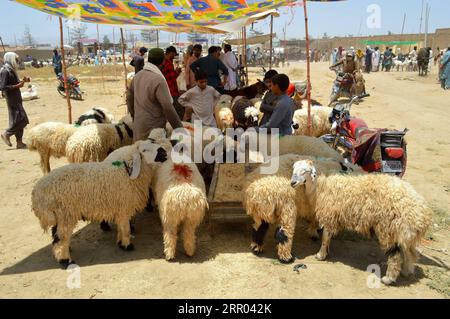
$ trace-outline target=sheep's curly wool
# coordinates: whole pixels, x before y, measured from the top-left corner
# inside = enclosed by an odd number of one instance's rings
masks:
[[[334,175],[326,177],[319,177],[316,182],[307,183],[305,187],[307,196],[314,208],[316,218],[320,224],[324,226],[324,237],[321,251],[316,256],[321,260],[326,259],[330,238],[343,230],[349,230],[368,236],[375,234],[381,247],[389,255],[387,275],[382,279],[385,284],[394,283],[400,273],[403,261],[403,274],[410,274],[414,272],[414,264],[417,259],[416,249],[431,224],[432,218],[432,212],[423,198],[412,187],[409,183],[395,177],[386,175],[371,174],[358,176]]]
[[[319,106],[315,106],[311,108],[311,117],[312,129],[311,136],[320,137],[326,134],[330,133],[331,125],[329,120],[329,116],[332,109],[328,107]],[[294,125],[298,125],[300,127],[294,130],[295,135],[308,135],[308,109],[299,109],[294,112],[293,121]]]
[[[316,157],[329,158],[339,161],[343,161],[343,156],[326,144],[322,139],[306,136],[285,136],[280,138],[277,140],[279,153],[273,153],[270,138],[265,138],[264,134],[251,134],[249,137],[258,141],[258,149],[255,149],[253,144],[250,144],[249,151],[258,151],[263,155],[265,159],[270,159],[271,157],[292,154],[297,154]]]
[[[204,181],[195,164],[176,164],[170,160],[160,165],[153,179],[152,186],[153,196],[158,207],[163,229],[164,251],[167,260],[171,260],[175,258],[178,228],[183,224],[183,241],[185,253],[189,256],[194,256],[196,247],[196,231],[203,219],[208,205]]]
[[[46,174],[50,172],[50,157],[60,158],[66,156],[66,146],[67,140],[79,129],[74,125],[55,122],[45,122],[34,127],[27,133],[27,146],[30,151],[37,151],[40,156],[40,163],[43,173]]]
[[[82,220],[99,222],[104,221],[112,222],[118,224],[118,239],[119,245],[126,248],[130,246],[130,236],[129,221],[138,211],[142,211],[146,207],[149,196],[149,189],[153,174],[154,168],[153,164],[148,164],[142,159],[139,176],[135,179],[130,179],[127,163],[122,161],[112,162],[73,164],[67,165],[54,170],[37,182],[32,191],[32,210],[39,220],[42,228],[46,231],[51,227],[55,239],[53,249],[55,257],[58,261],[70,261],[69,245],[72,232],[78,221]],[[134,153],[138,152],[139,142],[132,146]]]
[[[27,146],[30,151],[37,151],[40,156],[40,164],[44,175],[50,172],[50,157],[60,158],[66,156],[66,145],[69,138],[79,129],[76,128],[94,123],[101,122],[109,123],[113,118],[105,108],[93,108],[80,116],[78,120],[79,124],[74,125],[57,122],[48,122],[42,123],[32,128],[27,135]],[[93,116],[95,113],[96,117]]]
[[[123,123],[121,124],[96,124],[83,127],[78,130],[68,139],[66,147],[66,154],[67,158],[70,163],[78,163],[98,161],[102,161],[112,152],[120,147],[133,144],[133,136],[131,128]]]
[[[222,95],[219,101],[215,107],[214,109],[215,113],[215,118],[217,123],[217,127],[222,131],[226,130],[228,128],[233,128],[234,120],[233,113],[231,109],[232,97],[228,95]]]
[[[254,232],[257,232],[263,224],[278,224],[282,227],[280,229],[287,237],[287,242],[278,244],[278,255],[281,261],[289,262],[292,258],[291,251],[292,241],[294,234],[297,217],[301,217],[309,222],[308,234],[314,239],[318,239],[318,224],[315,218],[314,211],[304,193],[304,189],[295,189],[291,187],[292,168],[294,163],[301,160],[312,160],[320,174],[328,175],[341,171],[343,167],[341,163],[333,159],[311,157],[300,155],[289,154],[278,157],[280,159],[272,159],[271,161],[279,160],[279,168],[276,174],[272,175],[265,175],[261,173],[261,167],[246,176],[244,199],[243,205],[246,210],[246,213],[254,218]],[[258,239],[254,238],[252,244],[252,250],[256,253],[260,253],[263,248],[263,236]],[[355,166],[350,167],[357,173],[362,173],[362,170]]]

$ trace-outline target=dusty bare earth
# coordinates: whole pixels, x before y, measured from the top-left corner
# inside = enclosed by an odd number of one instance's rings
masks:
[[[353,114],[364,118],[372,127],[409,128],[409,164],[406,178],[429,202],[435,213],[435,225],[421,248],[423,254],[413,278],[402,278],[395,287],[368,288],[366,268],[371,264],[380,264],[383,272],[386,268],[385,259],[375,242],[365,240],[350,234],[343,234],[332,242],[330,259],[326,262],[317,262],[312,255],[319,249],[319,243],[310,241],[305,235],[303,223],[298,225],[293,250],[298,259],[295,264],[304,263],[308,268],[295,273],[292,265],[282,265],[277,262],[272,228],[267,238],[265,255],[259,259],[250,253],[250,223],[215,224],[212,234],[205,225],[200,229],[197,255],[191,259],[184,256],[180,245],[176,262],[170,264],[164,260],[161,227],[156,213],[145,213],[138,216],[134,252],[126,253],[118,249],[115,243],[115,232],[103,233],[96,224],[80,223],[71,243],[72,255],[81,269],[81,289],[68,289],[66,283],[69,273],[59,268],[51,253],[50,236],[43,233],[30,208],[30,196],[33,185],[42,176],[37,154],[26,151],[18,151],[0,144],[1,203],[0,214],[0,297],[5,298],[66,298],[193,298],[319,298],[448,298],[450,294],[449,266],[450,152],[450,119],[448,115],[450,95],[439,88],[434,71],[426,80],[410,73],[379,73],[366,75],[367,87],[372,96],[353,108]],[[113,111],[118,118],[125,113],[122,96],[123,80],[119,81],[120,69],[106,74],[108,80],[103,86],[99,70],[73,69],[73,73],[80,76],[82,87],[87,93],[85,102],[73,102],[74,118],[93,106],[103,106]],[[56,92],[52,71],[48,69],[30,74],[39,88],[40,99],[24,103],[32,125],[50,120],[67,121],[67,112],[64,99]],[[325,64],[313,64],[313,97],[326,104],[334,76]],[[299,64],[289,70],[293,79],[304,79],[305,64]],[[7,113],[4,100],[0,100],[0,128],[7,128]],[[53,167],[64,165],[64,160],[52,160]]]

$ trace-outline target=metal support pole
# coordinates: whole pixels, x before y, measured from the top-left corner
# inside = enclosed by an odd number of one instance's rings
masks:
[[[67,82],[67,68],[65,60],[64,40],[63,29],[63,24],[62,19],[63,18],[59,17],[60,33],[60,41],[62,60],[63,71],[64,85],[65,91],[68,108],[68,120],[69,124],[72,124],[72,109],[71,104],[70,95]]]

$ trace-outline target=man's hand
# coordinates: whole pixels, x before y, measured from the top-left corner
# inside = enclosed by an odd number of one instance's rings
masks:
[[[178,75],[180,75],[182,71],[183,70],[179,67],[178,66],[175,70]]]
[[[25,83],[27,83],[31,82],[31,79],[30,78],[25,76],[22,81]]]
[[[20,81],[17,85],[16,83],[16,88],[19,89],[23,87],[25,83],[24,81]]]

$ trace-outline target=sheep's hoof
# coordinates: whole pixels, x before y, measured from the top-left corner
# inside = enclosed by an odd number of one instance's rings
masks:
[[[111,226],[107,223],[109,222],[103,221],[100,223],[100,227],[102,231],[107,232],[111,231]]]
[[[291,257],[290,259],[286,260],[279,258],[278,258],[280,262],[280,263],[285,264],[290,264],[294,263],[295,259],[295,257]]]
[[[263,246],[261,245],[255,244],[257,243],[252,243],[251,246],[252,253],[256,256],[260,256],[260,255],[263,251]]]
[[[393,280],[387,276],[385,276],[380,280],[386,285],[391,285],[396,282],[394,281],[396,280]]]
[[[166,257],[166,261],[171,263],[175,262],[175,257]]]
[[[134,245],[131,243],[127,246],[122,245],[121,241],[119,241],[118,244],[119,248],[125,251],[133,251],[134,249]]]
[[[325,260],[327,256],[323,254],[319,253],[318,252],[315,256],[316,259],[320,261],[324,261]]]
[[[71,261],[68,259],[63,259],[58,261],[62,269],[67,269],[71,264],[75,264],[75,261]]]

